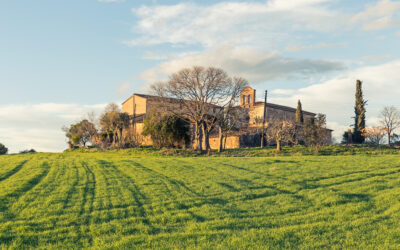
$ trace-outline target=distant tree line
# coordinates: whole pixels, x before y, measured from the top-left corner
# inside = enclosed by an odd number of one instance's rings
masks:
[[[68,140],[67,142],[70,148],[86,147],[89,146],[97,146],[103,148],[122,148],[136,146],[136,142],[129,130],[130,118],[128,114],[121,111],[118,105],[114,103],[110,103],[105,108],[103,112],[97,120],[93,113],[89,113],[86,118],[74,124],[72,124],[68,127],[62,127]]]
[[[4,155],[8,153],[8,148],[4,145],[1,143],[0,144],[0,155]],[[20,154],[23,154],[36,153],[36,150],[32,149],[28,149],[30,150],[22,150],[18,153]]]

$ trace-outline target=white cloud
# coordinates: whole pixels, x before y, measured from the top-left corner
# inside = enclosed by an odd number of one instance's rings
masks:
[[[287,58],[276,52],[268,52],[263,50],[251,48],[237,47],[229,45],[223,45],[205,51],[185,54],[178,57],[162,63],[142,73],[141,78],[150,84],[159,80],[164,80],[169,75],[178,71],[183,68],[191,67],[197,65],[207,67],[211,66],[223,68],[231,75],[243,77],[252,83],[258,83],[279,78],[304,78],[314,74],[324,73],[337,70],[343,70],[345,66],[341,63],[325,60],[297,59]]]
[[[328,128],[333,130],[332,135],[333,143],[339,143],[341,142],[343,133],[348,129],[349,129],[349,126],[343,125],[336,122],[329,121],[328,120],[327,125]]]
[[[100,113],[106,104],[92,105],[62,104],[53,103],[32,104],[4,105],[0,106],[0,136],[0,142],[6,145],[9,149],[11,153],[26,149],[33,148],[38,151],[51,152],[59,152],[65,149],[67,145],[64,134],[61,128],[69,125],[84,117],[88,112],[93,111]]]
[[[380,118],[379,113],[374,114],[378,116],[368,117],[366,123],[367,121],[368,126],[382,126],[381,121],[380,123]]]
[[[355,15],[351,20],[351,22],[356,23],[361,23],[364,30],[377,30],[389,28],[400,24],[400,2],[398,1],[384,0],[380,0],[374,4],[366,6],[365,10]]]
[[[131,10],[140,20],[133,30],[141,36],[137,39],[125,42],[129,45],[152,45],[165,43],[178,44],[199,44],[209,47],[222,43],[251,44],[270,46],[278,41],[293,39],[288,33],[292,31],[311,31],[328,32],[340,26],[343,14],[330,10],[328,3],[334,0],[298,0],[294,1],[280,0],[272,0],[264,3],[248,2],[222,2],[207,6],[193,3],[182,3],[174,5],[166,5],[144,6]]]
[[[351,117],[354,117],[353,109],[354,103],[355,83],[358,78],[363,81],[364,98],[368,100],[367,109],[367,125],[377,125],[377,118],[381,109],[385,106],[390,105],[395,105],[399,106],[398,98],[400,95],[400,89],[399,85],[400,79],[400,59],[380,65],[364,67],[352,71],[321,83],[312,85],[305,88],[298,89],[291,92],[287,91],[288,95],[284,97],[276,97],[270,98],[271,102],[287,105],[295,107],[297,100],[300,99],[305,110],[327,114],[328,121],[336,127],[342,130],[344,127],[348,128],[353,121]],[[335,135],[342,133],[343,131],[336,132]]]
[[[378,64],[386,62],[394,59],[393,55],[387,54],[389,55],[385,55],[369,56],[363,56],[358,59],[358,63],[365,64]]]
[[[290,52],[296,52],[306,50],[312,50],[329,48],[340,47],[346,47],[347,45],[347,43],[317,43],[319,44],[311,45],[301,45],[291,44],[287,46],[286,45],[285,51]]]
[[[296,93],[296,90],[292,89],[275,89],[269,92],[276,96],[282,96],[280,95],[285,96],[292,95]]]
[[[144,59],[155,60],[163,60],[168,58],[168,57],[157,53],[153,51],[145,51],[144,54]]]
[[[121,94],[125,94],[126,95],[132,88],[131,83],[127,81],[122,83],[121,83],[117,90],[117,93]]]

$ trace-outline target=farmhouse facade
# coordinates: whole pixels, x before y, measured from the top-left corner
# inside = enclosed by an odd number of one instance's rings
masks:
[[[248,86],[240,93],[240,128],[225,139],[225,148],[235,148],[256,146],[260,145],[260,129],[262,126],[262,122],[264,111],[264,102],[256,101],[256,90]],[[144,119],[149,112],[156,111],[162,113],[172,112],[171,110],[184,112],[184,108],[181,102],[176,99],[142,94],[134,94],[122,103],[122,111],[129,114],[132,119],[131,129],[132,133],[140,137],[144,127]],[[266,103],[266,123],[270,122],[274,119],[289,121],[295,121],[296,117],[296,109],[291,107],[270,103]],[[210,145],[212,149],[218,149],[218,137],[215,133],[210,135]],[[152,140],[148,137],[142,137],[140,142],[144,145],[152,145]],[[303,111],[304,120],[312,118],[317,114],[307,111]],[[331,134],[332,130],[327,129],[327,144],[331,144]],[[211,108],[210,113],[213,112]]]

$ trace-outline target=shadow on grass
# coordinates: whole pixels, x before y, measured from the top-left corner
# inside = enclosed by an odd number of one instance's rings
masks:
[[[7,220],[11,220],[17,216],[8,210],[12,201],[17,200],[27,192],[31,190],[41,182],[46,176],[50,172],[50,167],[46,161],[41,165],[44,169],[42,172],[34,177],[18,189],[11,193],[5,196],[0,199],[0,212],[4,212],[2,217]],[[8,244],[15,240],[17,240],[19,244],[23,245],[38,246],[38,236],[31,236],[27,235],[21,236],[6,234],[0,236],[0,243]]]
[[[103,160],[99,160],[98,163],[103,167],[107,168],[111,168],[119,178],[121,178],[126,185],[125,188],[130,191],[131,194],[134,201],[137,206],[138,210],[138,217],[140,217],[143,224],[147,225],[149,229],[149,233],[151,234],[155,234],[159,232],[159,228],[154,227],[150,221],[149,216],[144,206],[145,203],[151,204],[151,202],[147,196],[142,192],[140,191],[139,187],[135,184],[135,180],[131,177],[123,172],[110,162],[105,161]]]
[[[358,202],[366,202],[370,201],[370,195],[366,194],[358,193],[342,193],[339,195],[343,198],[342,199],[341,203]]]
[[[8,172],[6,174],[1,177],[0,178],[0,182],[3,181],[7,179],[22,169],[22,168],[28,161],[29,160],[24,160],[26,161],[23,161],[15,167],[15,168]]]
[[[0,199],[0,212],[2,212],[8,209],[8,205],[12,200],[16,200],[27,192],[32,189],[41,182],[41,181],[48,173],[50,169],[50,167],[47,162],[46,162],[41,165],[44,167],[44,171],[34,177],[26,183],[21,186],[13,192],[8,194]]]

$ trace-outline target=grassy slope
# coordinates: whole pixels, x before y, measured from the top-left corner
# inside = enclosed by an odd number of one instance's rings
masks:
[[[174,248],[190,247],[207,248],[269,247],[274,248],[371,247],[400,248],[400,164],[399,155],[368,156],[333,156],[255,157],[249,158],[227,157],[175,157],[139,156],[115,152],[111,153],[77,153],[0,156],[0,248],[15,247],[74,248],[78,247],[123,248],[131,247]]]

